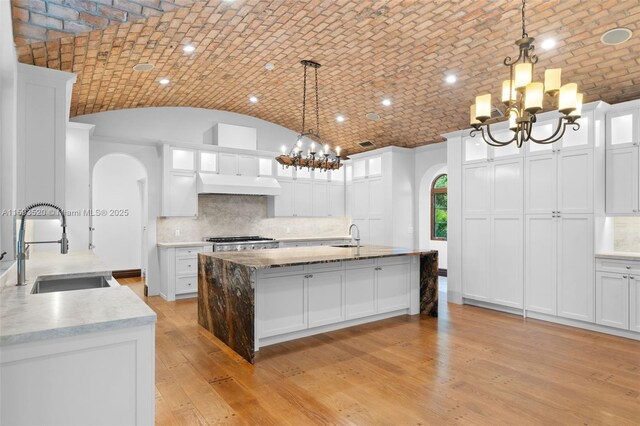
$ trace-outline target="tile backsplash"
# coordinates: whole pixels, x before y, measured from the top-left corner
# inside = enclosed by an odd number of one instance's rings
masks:
[[[640,252],[640,217],[614,217],[614,250],[624,252]]]
[[[310,237],[319,236],[340,236],[348,234],[348,229],[351,222],[347,217],[313,218],[294,217],[290,218],[268,218],[268,201],[266,196],[208,194],[198,196],[198,218],[157,218],[157,242],[179,242],[198,241],[207,236],[248,235],[257,235],[276,238]],[[176,230],[181,234],[176,237]]]

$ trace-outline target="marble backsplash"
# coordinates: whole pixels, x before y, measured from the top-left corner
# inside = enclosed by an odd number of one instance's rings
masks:
[[[640,217],[614,217],[614,250],[622,252],[640,252]]]
[[[348,234],[350,219],[345,217],[327,218],[305,218],[301,217],[285,218],[268,218],[268,200],[266,196],[235,195],[210,194],[198,196],[198,218],[157,218],[157,241],[162,243],[200,241],[204,236],[254,235],[276,238],[290,238],[322,236],[340,236]],[[180,230],[180,235],[176,236],[176,230]]]

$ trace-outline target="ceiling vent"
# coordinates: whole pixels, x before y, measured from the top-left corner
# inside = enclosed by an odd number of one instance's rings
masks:
[[[499,118],[504,117],[504,113],[499,109],[497,107],[493,107],[491,111],[491,118]]]
[[[149,63],[141,63],[136,65],[132,68],[136,71],[141,72],[146,72],[150,71],[154,69],[154,65]]]
[[[375,146],[374,142],[370,140],[366,140],[358,143],[359,146],[363,148],[370,148]]]

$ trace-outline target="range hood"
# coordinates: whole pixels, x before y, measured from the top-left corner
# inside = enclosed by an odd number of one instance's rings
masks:
[[[270,196],[281,195],[281,186],[275,178],[265,177],[237,176],[208,173],[198,173],[197,190],[199,194],[224,194],[247,195],[268,195]]]

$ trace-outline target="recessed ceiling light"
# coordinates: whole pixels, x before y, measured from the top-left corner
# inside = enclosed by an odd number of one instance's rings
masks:
[[[386,98],[384,99],[383,99],[381,103],[382,103],[383,106],[389,106],[393,103],[392,102],[390,99]]]
[[[625,42],[630,39],[633,33],[630,29],[626,28],[619,27],[607,31],[603,34],[601,38],[601,42],[606,45],[617,45]]]
[[[250,95],[249,100],[252,103],[256,103],[258,102],[258,98],[255,96],[251,96]]]
[[[140,72],[146,72],[151,71],[154,67],[154,65],[149,63],[140,63],[142,64],[138,64],[133,67],[134,70]]]
[[[265,69],[269,71],[273,70],[275,67],[273,63],[268,63],[265,65]]]
[[[445,81],[450,84],[452,84],[456,82],[457,81],[457,77],[455,75],[451,74],[450,74],[445,77]]]
[[[556,46],[556,42],[554,39],[548,38],[550,39],[545,39],[541,44],[542,49],[546,50],[550,50],[554,48]]]
[[[345,117],[342,115],[337,115],[336,117],[336,121],[340,123],[344,122],[345,121]]]
[[[366,114],[366,118],[372,121],[378,121],[380,118],[379,114],[378,114],[375,112],[370,112]]]
[[[191,44],[188,44],[183,47],[183,51],[186,53],[191,53],[195,51],[196,50],[195,46]]]
[[[161,78],[159,81],[160,84],[163,85],[168,85],[170,83],[170,79],[166,78]]]

